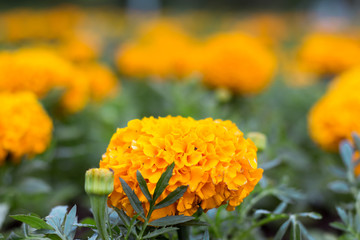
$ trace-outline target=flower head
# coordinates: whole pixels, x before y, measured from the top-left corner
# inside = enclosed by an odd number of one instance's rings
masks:
[[[175,167],[169,185],[157,201],[160,201],[179,186],[189,186],[183,197],[173,204],[165,208],[156,210],[152,213],[152,220],[169,215],[175,215],[179,214],[192,215],[201,207],[205,211],[228,203],[227,210],[232,210],[241,203],[244,199],[253,189],[262,176],[263,169],[257,168],[257,149],[252,141],[243,137],[243,133],[230,121],[214,120],[210,118],[196,121],[192,118],[175,117],[169,116],[168,117],[155,119],[153,117],[130,121],[127,127],[119,129],[113,136],[100,164],[101,168],[113,169],[115,178],[114,191],[109,195],[108,204],[124,209],[131,217],[134,213],[132,207],[120,184],[119,177],[123,178],[135,192],[143,204],[145,210],[149,211],[149,204],[140,189],[136,179],[136,170],[140,171],[147,183],[150,193],[153,194],[157,182],[167,166],[175,162]]]
[[[355,68],[344,73],[334,80],[333,84],[331,84],[326,94],[314,105],[309,114],[308,120],[309,124],[309,130],[311,138],[324,149],[333,151],[337,151],[340,141],[346,139],[351,140],[351,132],[360,132],[360,123],[358,120],[360,116],[360,83],[358,80],[360,77],[360,68]]]
[[[201,72],[203,73],[205,83],[211,86],[225,88],[241,94],[250,94],[260,92],[269,85],[275,72],[276,62],[275,57],[260,41],[245,34],[237,33],[223,33],[214,36],[208,40],[205,46]]]
[[[27,92],[22,92],[18,93],[0,93],[0,143],[0,164],[8,157],[17,162],[22,156],[26,155],[30,156],[44,152],[50,141],[53,127],[51,119],[44,110],[33,93]]]
[[[138,37],[134,40],[125,44],[119,48],[116,58],[117,65],[121,71],[127,75],[137,77],[144,77],[153,76],[162,78],[169,77],[184,77],[196,70],[196,69],[192,60],[195,49],[194,44],[195,46],[194,40],[179,27],[175,23],[161,22],[156,22],[144,27]]]
[[[357,65],[360,64],[360,44],[358,40],[345,35],[337,34],[314,33],[305,38],[298,52],[298,61],[310,71],[319,75],[333,74],[337,74]],[[337,49],[341,49],[341,51],[337,51]]]

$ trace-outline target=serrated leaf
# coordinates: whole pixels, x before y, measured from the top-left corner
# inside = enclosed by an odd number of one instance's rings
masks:
[[[314,212],[304,212],[306,213],[301,213],[297,214],[298,216],[307,217],[317,220],[323,219],[322,218],[321,214]]]
[[[119,209],[113,206],[113,209],[116,211],[123,223],[126,227],[127,229],[130,225],[130,220],[128,216],[126,214],[122,209]]]
[[[343,223],[339,222],[334,222],[330,223],[330,226],[337,229],[347,232],[348,231],[347,226],[346,227]]]
[[[338,181],[334,181],[328,184],[328,188],[337,193],[339,193],[346,194],[350,192],[350,188],[348,184],[346,182],[337,180]]]
[[[53,208],[50,213],[46,218],[45,216],[46,223],[53,227],[56,230],[60,231],[65,218],[67,212],[68,206],[57,206]]]
[[[75,225],[77,222],[76,212],[77,208],[75,204],[73,207],[66,216],[64,227],[64,232],[65,236],[69,239],[74,239],[76,230],[76,225]]]
[[[349,223],[347,213],[342,208],[338,207],[336,207],[337,212],[343,222],[343,223],[347,224]]]
[[[165,227],[167,228],[163,227],[165,228],[158,229],[154,231],[149,233],[143,237],[145,239],[152,238],[169,232],[178,230],[178,228],[176,227]]]
[[[208,230],[206,230],[203,236],[202,240],[209,240],[210,238],[209,239],[209,234]]]
[[[42,219],[38,217],[31,215],[12,215],[9,217],[11,217],[16,220],[20,221],[36,229],[50,229],[48,230],[54,229]]]
[[[142,217],[145,219],[144,211],[141,203],[138,197],[137,196],[127,183],[121,178],[120,177],[120,181],[123,189],[129,200],[131,205],[136,212],[137,213]]]
[[[206,222],[197,220],[192,220],[179,224],[181,226],[210,226],[210,224]]]
[[[342,141],[340,144],[340,154],[343,161],[346,167],[349,171],[353,171],[353,166],[352,162],[353,150],[351,146],[348,141]]]
[[[172,192],[164,199],[157,204],[155,205],[155,209],[158,209],[166,207],[172,204],[178,200],[178,199],[182,197],[187,190],[188,186],[180,186]]]
[[[142,192],[149,202],[153,201],[152,200],[152,199],[151,195],[147,186],[147,184],[145,180],[139,171],[137,170],[136,174],[137,180],[139,184],[139,186]]]
[[[187,222],[195,219],[194,217],[181,215],[176,215],[172,216],[168,216],[158,219],[155,220],[149,223],[152,226],[159,226],[157,227],[165,226],[174,225]]]
[[[289,219],[286,221],[281,225],[274,238],[274,240],[281,240],[285,234],[290,224],[290,219]]]
[[[155,203],[158,198],[163,192],[168,185],[168,183],[172,175],[173,170],[175,166],[175,165],[174,161],[172,164],[168,166],[166,170],[161,176],[158,182],[157,183],[154,191],[153,200]]]
[[[298,224],[299,224],[300,229],[302,233],[305,237],[306,238],[309,240],[315,240],[309,233],[305,227],[304,227],[302,223],[299,222]]]
[[[360,150],[360,137],[357,133],[353,132],[355,133],[352,133],[353,141],[354,139],[355,146],[357,150]]]

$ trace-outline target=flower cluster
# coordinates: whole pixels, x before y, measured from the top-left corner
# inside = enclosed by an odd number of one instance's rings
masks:
[[[336,151],[340,142],[345,139],[351,139],[351,132],[360,132],[360,123],[358,120],[360,116],[360,82],[358,81],[360,77],[360,68],[355,68],[345,72],[337,77],[330,86],[326,94],[315,104],[311,110],[308,118],[310,135],[314,141],[320,145],[324,149],[332,151]]]
[[[306,37],[303,42],[302,45],[298,51],[298,61],[310,71],[315,73],[318,75],[331,75],[340,73],[350,68],[360,64],[360,42],[356,39],[344,35],[336,34],[314,33]]]
[[[205,46],[202,67],[202,72],[204,76],[204,82],[209,85],[228,89],[241,94],[248,94],[257,93],[261,91],[269,85],[275,72],[276,64],[275,56],[267,49],[262,45],[260,41],[245,34],[237,33],[224,33],[222,34],[218,34],[209,39]]]
[[[0,21],[0,26],[1,40],[9,42],[15,42],[29,40],[36,40],[41,39],[45,40],[62,39],[67,38],[75,33],[77,25],[83,20],[83,13],[79,8],[72,6],[62,6],[44,10],[16,9],[12,11],[8,11],[1,14]]]
[[[12,52],[4,52],[0,53],[0,91],[8,91],[12,92],[23,91],[31,91],[41,98],[45,96],[55,88],[60,88],[65,90],[61,100],[61,104],[66,111],[72,113],[79,111],[85,106],[90,98],[97,100],[101,100],[110,95],[117,83],[116,78],[108,68],[100,64],[94,63],[89,63],[78,66],[71,62],[61,57],[55,52],[51,50],[43,48],[30,48],[26,49],[22,49]]]
[[[51,119],[44,110],[33,93],[27,92],[20,92],[18,93],[0,93],[0,143],[0,164],[2,163],[8,158],[16,162],[23,156],[26,155],[30,156],[44,152],[50,141],[53,127]]]
[[[169,215],[175,215],[179,214],[192,215],[201,207],[205,211],[228,203],[227,210],[232,210],[241,203],[246,196],[250,193],[261,178],[263,170],[257,167],[257,148],[250,139],[245,139],[242,132],[230,121],[214,120],[210,118],[197,121],[191,118],[175,117],[170,116],[163,118],[145,118],[141,120],[133,120],[129,122],[127,127],[119,129],[113,136],[106,152],[100,162],[100,167],[114,170],[114,191],[109,195],[108,204],[125,210],[130,217],[135,213],[120,183],[119,177],[123,178],[135,192],[143,204],[145,210],[149,211],[149,204],[141,191],[136,178],[136,171],[139,170],[145,179],[151,195],[161,175],[170,164],[175,163],[175,167],[168,186],[158,201],[162,200],[179,186],[189,186],[184,195],[176,202],[166,208],[155,210],[152,215],[152,219],[157,219]]]
[[[176,24],[160,21],[151,24],[143,28],[137,39],[123,45],[119,49],[116,58],[117,65],[121,72],[129,76],[142,77],[151,76],[163,78],[168,77],[184,77],[191,73],[195,69],[191,64],[192,52],[195,44],[193,39],[189,36],[179,27]]]

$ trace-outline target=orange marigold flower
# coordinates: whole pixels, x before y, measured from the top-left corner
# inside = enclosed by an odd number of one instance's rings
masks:
[[[358,120],[360,116],[360,83],[358,80],[360,77],[360,68],[356,68],[339,75],[330,86],[327,93],[314,105],[309,114],[308,118],[310,135],[314,141],[324,149],[337,152],[340,141],[346,139],[351,140],[351,132],[360,132],[360,123]]]
[[[222,33],[214,36],[208,40],[205,46],[203,59],[202,72],[204,76],[204,82],[211,86],[225,88],[241,94],[251,94],[260,92],[269,85],[275,72],[276,62],[274,54],[267,49],[261,42],[254,38],[245,34],[239,33]]]
[[[195,51],[195,41],[180,28],[176,24],[160,21],[161,22],[156,22],[144,27],[138,37],[134,40],[126,43],[120,47],[117,53],[116,60],[117,65],[121,72],[127,75],[137,77],[146,77],[151,76],[163,78],[170,77],[185,77],[198,69],[194,65],[195,62],[191,60],[193,56],[193,51]]]
[[[26,155],[30,156],[44,152],[50,141],[53,125],[50,118],[44,110],[34,94],[29,92],[9,93],[0,93],[0,143],[0,164],[4,162],[7,157],[17,162],[22,156]]]
[[[310,71],[319,75],[337,74],[357,65],[360,64],[360,44],[359,40],[345,35],[325,33],[313,33],[306,37],[303,42],[298,51],[298,61]],[[335,51],[335,49],[341,49],[341,51]]]
[[[105,65],[94,62],[89,63],[84,63],[79,65],[78,68],[80,70],[85,74],[87,79],[89,83],[90,91],[90,96],[94,101],[99,102],[107,98],[115,95],[119,91],[120,87],[120,83],[113,72],[112,72],[110,68]]]
[[[173,204],[167,207],[153,212],[152,219],[157,219],[169,215],[193,215],[200,207],[205,211],[228,203],[227,210],[232,210],[241,203],[246,196],[252,191],[262,176],[263,170],[257,167],[257,148],[250,139],[245,139],[242,132],[230,121],[214,120],[210,118],[196,121],[192,118],[174,117],[170,116],[163,118],[144,118],[140,120],[133,120],[129,122],[127,127],[119,129],[113,136],[106,152],[100,162],[100,167],[114,170],[114,191],[109,195],[108,204],[124,209],[131,217],[134,213],[129,201],[122,188],[119,177],[123,178],[135,192],[143,204],[145,210],[149,211],[149,204],[140,189],[136,179],[136,171],[139,170],[146,180],[150,193],[153,194],[157,182],[167,166],[174,162],[175,166],[169,185],[157,201],[160,201],[179,186],[189,185],[183,197]]]
[[[0,91],[8,91],[12,92],[25,91],[30,91],[34,93],[40,98],[45,96],[50,91],[55,88],[64,88],[65,92],[63,97],[61,100],[62,106],[69,112],[75,112],[82,109],[85,105],[89,97],[89,82],[84,74],[79,71],[72,63],[62,58],[52,51],[48,49],[36,48],[28,48],[10,52],[4,52],[0,53]]]

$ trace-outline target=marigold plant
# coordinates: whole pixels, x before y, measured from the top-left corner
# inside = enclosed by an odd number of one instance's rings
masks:
[[[209,38],[205,46],[202,67],[201,71],[203,75],[205,83],[211,86],[225,88],[241,94],[248,94],[259,93],[270,84],[275,72],[276,64],[276,60],[274,54],[265,47],[261,42],[254,38],[245,34],[233,32],[235,33],[221,33]]]
[[[257,148],[250,139],[245,139],[242,132],[230,121],[214,120],[210,118],[196,121],[192,118],[175,117],[170,116],[162,118],[144,118],[140,120],[133,120],[129,122],[127,127],[119,129],[113,136],[106,152],[100,162],[100,167],[114,170],[114,191],[109,195],[108,204],[125,210],[130,217],[135,213],[129,200],[122,188],[119,177],[125,180],[138,196],[145,209],[149,211],[149,203],[141,191],[136,178],[136,170],[140,171],[147,183],[150,193],[153,194],[155,186],[161,175],[170,164],[175,163],[174,171],[167,188],[157,201],[160,201],[179,186],[189,186],[183,197],[170,206],[153,211],[152,219],[157,219],[169,215],[193,215],[200,207],[205,211],[228,203],[227,210],[234,210],[253,189],[261,178],[263,170],[257,167]]]
[[[308,118],[310,135],[314,141],[320,145],[323,149],[337,151],[340,141],[347,139],[351,140],[351,132],[360,132],[360,123],[358,120],[360,116],[360,83],[358,80],[360,77],[360,68],[355,68],[344,73],[334,80],[333,84],[331,84],[326,94],[315,104],[311,110]]]
[[[359,40],[345,35],[325,33],[314,33],[307,36],[304,40],[298,51],[298,60],[302,65],[306,66],[306,69],[319,75],[326,75],[337,74],[357,65],[360,64],[360,44]]]
[[[0,144],[0,164],[4,162],[6,159],[10,159],[16,162],[24,155],[30,156],[44,152],[51,139],[53,125],[51,119],[44,110],[34,94],[29,92],[9,93],[4,93],[0,93]]]

